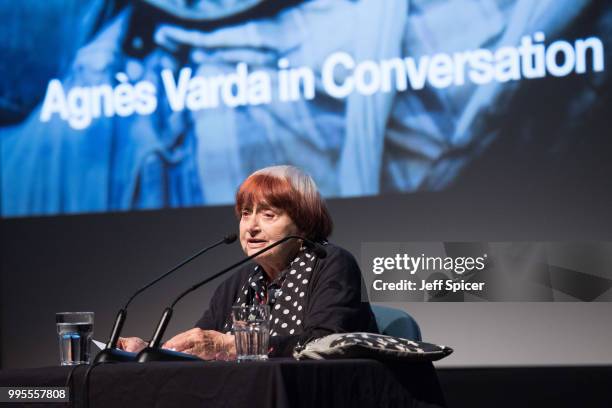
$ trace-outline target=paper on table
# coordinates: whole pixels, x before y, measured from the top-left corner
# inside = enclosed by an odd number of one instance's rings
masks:
[[[102,342],[98,341],[94,339],[92,339],[93,344],[98,347],[98,348],[102,350],[103,349],[106,347],[106,344]]]

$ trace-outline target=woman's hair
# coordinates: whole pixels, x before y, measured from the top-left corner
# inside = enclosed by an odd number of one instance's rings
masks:
[[[236,203],[235,208],[236,216],[240,219],[242,210],[246,208],[252,208],[255,204],[264,203],[285,211],[306,238],[316,241],[325,240],[332,232],[333,224],[325,203],[319,193],[315,183],[311,177],[296,167],[285,165],[263,168],[251,174],[241,185],[236,194]]]

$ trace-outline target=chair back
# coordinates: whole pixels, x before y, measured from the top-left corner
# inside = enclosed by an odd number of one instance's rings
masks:
[[[380,334],[404,338],[416,341],[421,341],[421,331],[416,321],[409,314],[402,310],[394,308],[376,305],[371,305]]]

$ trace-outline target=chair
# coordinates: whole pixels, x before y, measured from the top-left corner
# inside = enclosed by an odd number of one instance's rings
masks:
[[[374,314],[379,331],[382,334],[396,337],[400,337],[416,341],[422,341],[420,329],[417,323],[409,314],[402,310],[393,308],[375,305],[370,305]]]

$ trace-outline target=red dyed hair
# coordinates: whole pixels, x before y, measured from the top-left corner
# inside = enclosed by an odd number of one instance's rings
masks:
[[[289,166],[275,166],[262,169],[250,175],[241,185],[236,194],[235,214],[240,220],[242,210],[246,208],[252,208],[255,204],[262,203],[278,208],[285,211],[305,237],[314,241],[326,240],[333,230],[333,224],[325,203],[321,197],[312,178],[295,167]]]

